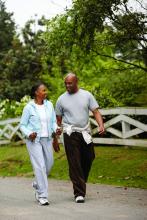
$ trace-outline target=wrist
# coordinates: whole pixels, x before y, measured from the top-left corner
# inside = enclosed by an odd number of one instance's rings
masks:
[[[54,131],[52,134],[52,138],[56,138],[56,133]]]

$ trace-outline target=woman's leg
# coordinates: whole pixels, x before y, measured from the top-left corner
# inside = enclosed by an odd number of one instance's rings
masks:
[[[37,189],[38,197],[40,198],[42,197],[47,198],[48,196],[48,182],[46,172],[46,167],[43,154],[42,144],[39,141],[38,143],[32,142],[29,140],[27,140],[26,143],[27,147],[30,157],[30,158],[33,168],[36,179],[37,185]]]
[[[46,168],[46,172],[47,176],[48,176],[53,165],[54,161],[53,155],[52,140],[50,140],[47,138],[41,138],[40,141],[41,145],[42,143],[43,153],[44,159]]]

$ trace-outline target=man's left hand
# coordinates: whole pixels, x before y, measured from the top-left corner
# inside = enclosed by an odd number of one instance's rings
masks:
[[[105,130],[104,126],[100,126],[98,129],[98,133],[101,135],[103,135],[105,131]]]

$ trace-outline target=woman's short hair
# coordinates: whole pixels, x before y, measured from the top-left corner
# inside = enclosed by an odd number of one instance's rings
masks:
[[[35,93],[37,90],[41,85],[46,85],[42,82],[38,82],[34,84],[31,89],[30,95],[32,99],[35,98]]]

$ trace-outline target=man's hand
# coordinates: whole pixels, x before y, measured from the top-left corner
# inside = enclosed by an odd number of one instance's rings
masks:
[[[94,116],[96,120],[98,125],[99,125],[98,129],[98,133],[101,135],[104,134],[105,130],[104,126],[103,119],[99,111],[97,110],[99,109],[96,109],[92,111]]]
[[[59,152],[60,150],[60,149],[57,137],[54,137],[53,140],[53,147],[55,152]]]
[[[101,135],[104,134],[105,130],[104,126],[100,126],[98,129],[98,133]]]
[[[37,134],[38,133],[34,132],[29,135],[29,139],[33,142],[35,139],[37,135]]]
[[[62,131],[62,127],[60,127],[58,126],[56,130],[56,135],[61,135]]]

